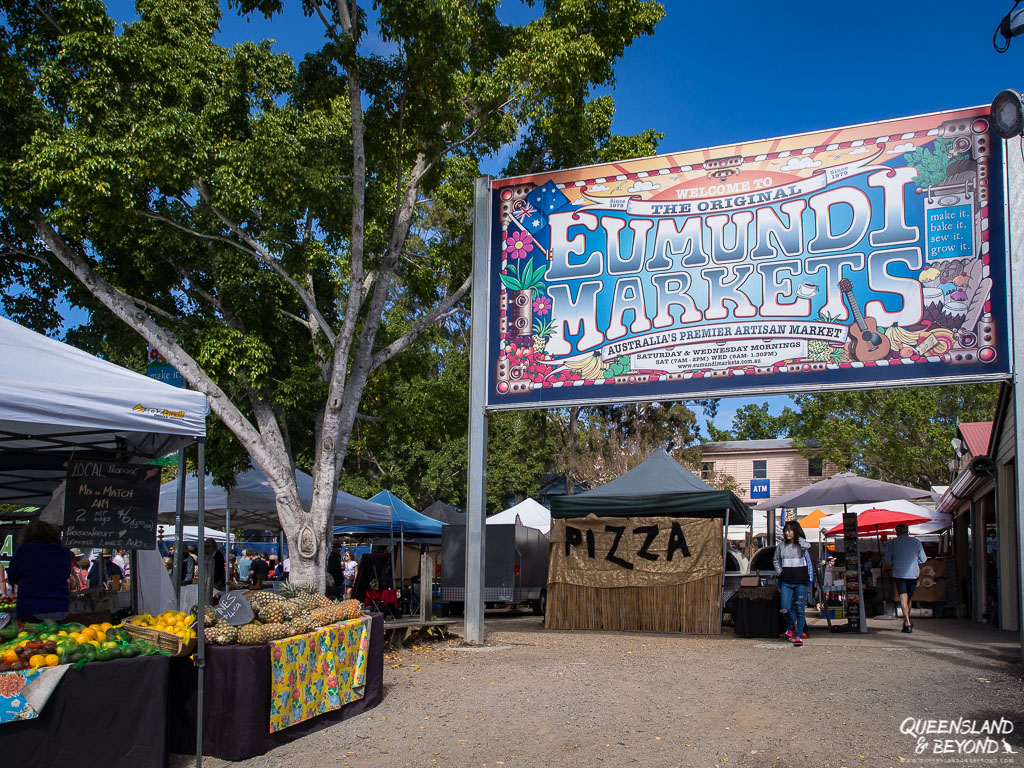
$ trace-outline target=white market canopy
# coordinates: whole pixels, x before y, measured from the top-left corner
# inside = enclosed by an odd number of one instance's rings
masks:
[[[538,502],[531,498],[527,499],[514,506],[486,519],[487,524],[519,524],[538,529],[545,535],[549,533],[551,525],[551,516],[550,511]]]
[[[262,530],[279,530],[276,495],[264,474],[255,467],[235,476],[235,487],[229,491],[215,484],[210,474],[205,476],[205,508],[208,521],[212,517],[221,522],[226,518],[226,511],[230,511],[230,526]],[[335,525],[378,523],[391,521],[391,510],[388,506],[365,500],[338,490],[335,501]],[[177,480],[162,484],[158,519],[162,524],[174,524],[178,485]],[[187,476],[184,506],[185,523],[193,523],[197,520],[198,500],[198,487],[197,478],[194,473]],[[301,504],[308,509],[313,496],[313,477],[297,470],[295,474]]]
[[[45,506],[66,472],[65,464],[69,457],[127,461],[165,456],[205,435],[206,395],[164,384],[27,329],[0,316],[0,502]]]

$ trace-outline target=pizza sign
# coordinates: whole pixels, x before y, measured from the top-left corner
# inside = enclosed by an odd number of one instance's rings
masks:
[[[810,385],[852,388],[918,381],[983,380],[1007,375],[1005,278],[997,146],[990,131],[985,107],[493,182],[490,272],[489,407],[510,408],[583,401],[607,401],[804,390]]]

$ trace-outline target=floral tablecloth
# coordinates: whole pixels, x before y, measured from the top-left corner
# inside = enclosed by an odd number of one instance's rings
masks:
[[[70,667],[64,666],[28,671],[13,671],[0,673],[0,724],[36,718],[55,688]]]
[[[366,681],[366,671],[371,620],[365,616],[325,627],[310,633],[271,642],[271,695],[269,729],[272,733],[341,707],[363,697]]]

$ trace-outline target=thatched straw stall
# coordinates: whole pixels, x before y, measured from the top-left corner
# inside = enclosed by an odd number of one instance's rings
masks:
[[[608,629],[710,634],[721,632],[721,621],[725,524],[749,522],[749,511],[733,492],[715,490],[677,463],[664,450],[658,450],[636,468],[604,486],[582,494],[552,498],[552,526],[550,539],[546,626],[552,629]]]

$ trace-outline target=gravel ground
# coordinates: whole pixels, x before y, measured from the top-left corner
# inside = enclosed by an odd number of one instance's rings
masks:
[[[380,767],[557,766],[639,766],[647,768],[730,766],[816,768],[903,766],[1024,766],[1024,690],[1016,634],[988,631],[965,622],[919,620],[912,635],[901,634],[897,622],[870,622],[881,629],[860,636],[830,635],[823,627],[811,626],[805,646],[799,649],[777,640],[737,639],[731,632],[713,637],[650,634],[545,631],[540,619],[521,612],[487,612],[487,646],[466,648],[457,639],[413,645],[385,657],[383,702],[372,711],[238,765],[299,768],[327,765]],[[1007,718],[1014,725],[1006,744],[1018,754],[978,755],[933,755],[932,736],[927,736],[928,753],[916,755],[917,736],[900,734],[900,723],[907,719]],[[204,766],[233,765],[207,757]],[[191,764],[184,758],[174,758],[172,767]]]

